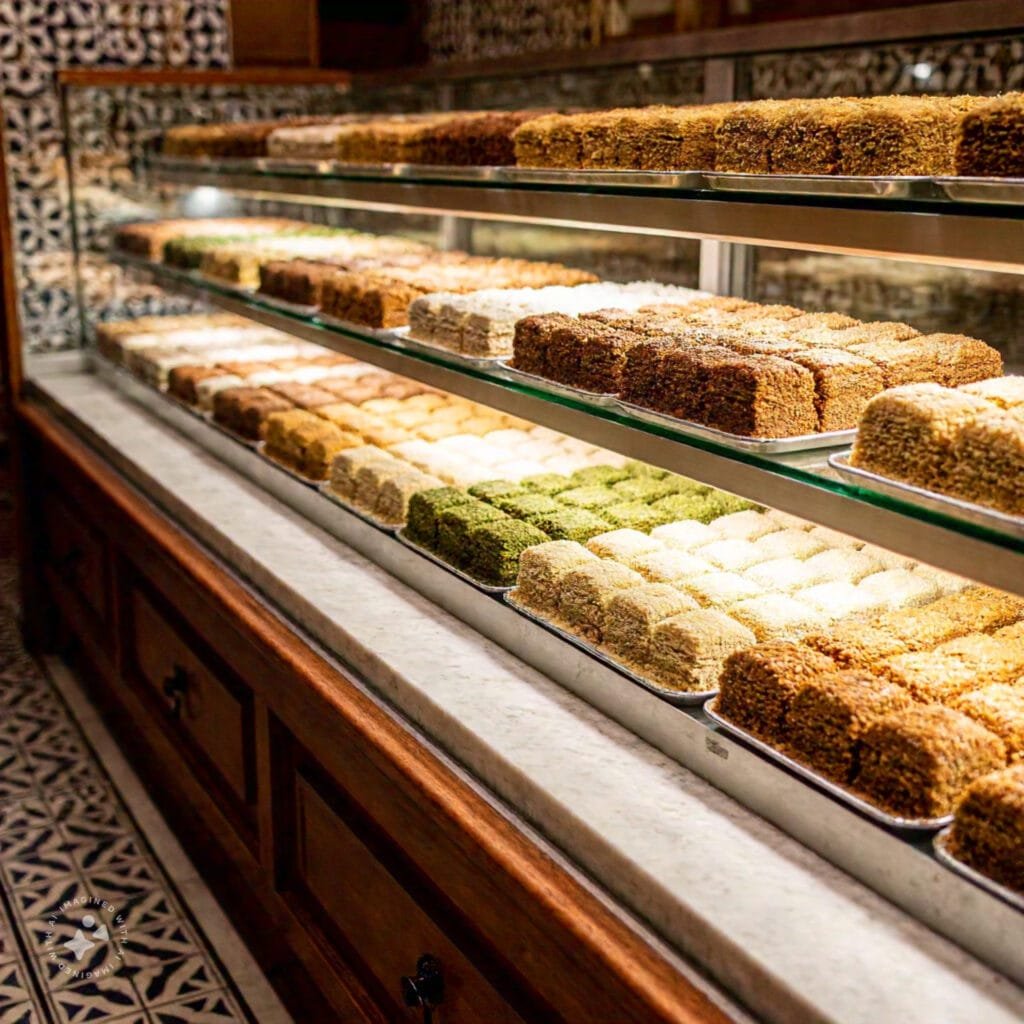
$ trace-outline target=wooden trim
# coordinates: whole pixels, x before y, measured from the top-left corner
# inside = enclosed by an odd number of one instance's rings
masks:
[[[282,67],[278,68],[252,68],[218,71],[158,68],[154,69],[109,69],[77,68],[60,70],[57,74],[57,83],[61,86],[112,88],[129,86],[170,85],[212,86],[221,85],[326,85],[349,86],[353,76],[345,70]]]
[[[15,248],[10,215],[10,199],[6,161],[6,145],[2,120],[0,120],[0,287],[2,291],[2,309],[0,313],[0,324],[3,334],[3,343],[0,347],[0,370],[3,376],[3,398],[6,409],[13,412],[15,398],[20,394],[23,376],[22,359],[22,344],[15,261]]]
[[[34,403],[23,403],[18,414],[43,444],[55,447],[105,500],[143,532],[151,551],[168,559],[259,644],[266,657],[303,682],[317,703],[337,714],[371,756],[421,796],[442,829],[465,837],[465,841],[481,851],[537,919],[547,921],[567,940],[567,949],[585,951],[588,964],[596,965],[596,975],[579,981],[615,997],[621,1019],[665,1024],[726,1024],[729,1018],[706,994],[692,984],[595,894],[563,870],[480,795],[470,788],[367,694],[350,685],[254,595],[228,573],[75,436]],[[320,729],[331,727],[322,711],[316,715]],[[312,718],[315,711],[307,697],[305,718]]]
[[[467,63],[412,68],[396,72],[356,73],[353,77],[354,88],[370,88],[402,83],[449,82],[455,80],[572,70],[637,63],[841,47],[860,44],[868,45],[903,40],[979,35],[1024,29],[1024,5],[1018,0],[953,0],[946,2],[828,16],[704,30],[609,43],[598,47]]]

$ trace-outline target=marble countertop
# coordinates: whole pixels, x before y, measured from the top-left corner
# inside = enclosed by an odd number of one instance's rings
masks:
[[[1024,1019],[1024,991],[903,912],[318,528],[90,375],[70,372],[47,375],[42,388],[125,460],[135,480],[254,585],[361,675],[419,729],[627,908],[758,1017],[775,1022],[1006,1024]]]

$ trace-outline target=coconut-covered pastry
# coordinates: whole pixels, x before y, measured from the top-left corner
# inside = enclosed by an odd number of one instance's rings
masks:
[[[598,558],[581,544],[572,541],[556,540],[531,547],[525,550],[520,557],[517,585],[517,598],[525,605],[553,617],[557,612],[562,580],[567,573],[586,564],[598,562]]]
[[[607,605],[602,630],[604,643],[618,657],[628,664],[642,667],[647,663],[653,631],[658,623],[680,612],[698,610],[696,602],[678,589],[667,584],[650,583],[617,591]]]
[[[559,618],[570,628],[585,638],[597,642],[601,642],[604,617],[608,603],[618,590],[644,585],[643,577],[619,563],[609,560],[601,560],[596,564],[587,564],[566,574],[562,579],[558,607]]]
[[[749,630],[723,612],[713,609],[699,609],[695,611],[686,611],[660,622],[654,628],[649,647],[648,664],[651,675],[659,684],[670,689],[692,692],[714,692],[724,660],[731,654],[752,644],[755,638]]]

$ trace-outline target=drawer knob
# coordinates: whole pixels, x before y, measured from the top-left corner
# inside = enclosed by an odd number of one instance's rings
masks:
[[[169,703],[171,715],[175,718],[180,718],[184,699],[188,690],[188,673],[182,666],[175,664],[172,672],[162,681],[162,692]]]
[[[437,958],[429,954],[419,956],[416,965],[416,974],[412,976],[403,976],[401,980],[402,997],[406,1006],[412,1009],[422,1008],[424,1024],[432,1024],[432,1011],[441,1004],[444,994],[444,981],[441,965]]]

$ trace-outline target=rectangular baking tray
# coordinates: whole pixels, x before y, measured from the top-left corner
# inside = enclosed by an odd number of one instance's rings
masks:
[[[1012,515],[885,477],[849,464],[850,452],[840,452],[829,456],[828,464],[847,481],[859,487],[874,491],[885,496],[912,503],[953,518],[986,528],[1004,535],[1024,539],[1024,517]]]
[[[272,455],[266,450],[266,441],[260,441],[256,449],[261,456],[276,467],[287,473],[295,479],[309,487],[319,490],[324,481],[311,478],[306,476],[296,469]]]
[[[958,859],[952,852],[949,846],[951,827],[946,827],[933,838],[933,849],[936,857],[943,865],[1006,902],[1024,913],[1024,895],[1013,890],[992,879]]]
[[[921,199],[941,197],[941,192],[936,188],[932,178],[925,176],[894,176],[872,177],[863,176],[752,174],[732,172],[708,172],[705,176],[709,187],[722,191],[767,193],[781,195],[798,195],[836,198]]]
[[[869,818],[897,832],[906,833],[910,832],[917,833],[938,831],[952,822],[952,814],[934,818],[906,818],[888,813],[843,787],[835,783],[793,758],[779,751],[768,743],[728,720],[717,711],[717,697],[704,705],[704,711],[708,718],[720,728],[743,741],[765,757],[784,767]]]
[[[479,370],[491,369],[498,365],[503,357],[476,357],[468,356],[440,345],[422,340],[414,337],[408,333],[408,328],[404,328],[404,332],[400,334],[396,331],[395,344],[406,349],[423,352],[433,356],[440,356],[453,364]]]
[[[625,665],[607,652],[570,632],[549,619],[519,602],[516,598],[516,587],[504,593],[504,600],[519,613],[606,665],[612,668],[634,683],[669,703],[682,707],[701,705],[715,694],[715,690],[698,692],[669,690],[660,686]]]
[[[318,487],[319,492],[328,500],[352,515],[386,533],[395,534],[402,528],[402,524],[387,523],[381,520],[348,501],[331,488],[328,481],[324,481]]]
[[[764,455],[783,454],[851,445],[856,434],[856,429],[818,433],[779,438],[754,438],[722,431],[652,410],[618,399],[615,404],[622,411],[637,419],[656,425],[668,427],[677,432],[736,450]]]
[[[485,583],[449,563],[434,552],[422,546],[407,537],[404,527],[394,534],[402,544],[471,585],[486,593],[496,595],[501,595],[513,588],[505,586],[497,586]]]
[[[564,187],[595,188],[624,188],[646,190],[698,190],[707,188],[707,175],[701,171],[656,171],[503,167],[494,169],[494,178],[504,184],[545,185]]]
[[[253,297],[263,304],[286,313],[304,318],[311,318],[319,311],[319,307],[315,305],[294,303],[258,290]]]
[[[1024,178],[947,177],[939,177],[935,179],[936,185],[949,199],[961,202],[1016,205],[1024,203]]]
[[[341,330],[347,333],[360,337],[370,336],[378,340],[392,344],[396,344],[396,332],[406,328],[376,328],[349,321],[318,311],[313,316],[314,321],[330,328]]]
[[[619,404],[617,395],[608,393],[597,393],[562,384],[537,375],[522,371],[512,366],[507,357],[493,361],[491,365],[499,375],[511,380],[529,384],[532,388],[560,397],[568,398],[574,401],[587,401],[609,409],[615,409]]]

